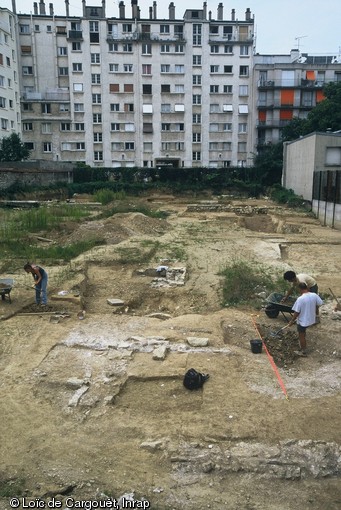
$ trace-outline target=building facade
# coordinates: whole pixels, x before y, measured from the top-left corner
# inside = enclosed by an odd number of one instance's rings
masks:
[[[0,7],[0,139],[8,136],[13,133],[21,134],[20,96],[20,89],[18,68],[17,47],[16,24],[16,17],[11,11]]]
[[[238,21],[233,9],[229,20],[224,20],[223,5],[219,3],[215,20],[204,2],[202,9],[186,10],[182,19],[176,18],[174,3],[169,4],[169,19],[158,19],[156,1],[149,10],[149,18],[141,19],[137,0],[133,0],[130,13],[120,1],[118,18],[105,18],[105,2],[99,7],[87,7],[83,0],[83,17],[54,16],[52,3],[47,14],[44,2],[34,5],[34,15],[18,14],[18,23],[21,83],[23,140],[31,150],[31,157],[37,159],[76,161],[107,167],[130,166],[149,167],[161,165],[226,167],[250,165],[249,155],[253,153],[252,81],[254,34],[254,20],[249,9],[245,11],[244,21]]]
[[[265,146],[272,143],[278,143],[281,139],[281,129],[295,117],[303,119],[307,117],[309,111],[324,99],[323,86],[330,82],[341,82],[341,56],[310,56],[293,49],[290,55],[254,55],[254,96],[256,100],[256,150],[259,151]]]

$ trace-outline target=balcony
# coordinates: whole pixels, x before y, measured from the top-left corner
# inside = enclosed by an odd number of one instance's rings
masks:
[[[80,41],[80,40],[84,40],[83,39],[82,31],[78,30],[69,30],[68,37],[68,39]]]
[[[108,43],[113,42],[126,41],[149,42],[155,42],[164,43],[171,42],[179,44],[185,44],[186,42],[182,34],[177,34],[173,35],[167,34],[157,34],[148,32],[144,33],[135,32],[123,33],[115,33],[109,32],[106,39]]]
[[[70,95],[69,91],[63,90],[48,90],[44,92],[25,92],[21,94],[22,100],[29,101],[53,101],[70,102]]]

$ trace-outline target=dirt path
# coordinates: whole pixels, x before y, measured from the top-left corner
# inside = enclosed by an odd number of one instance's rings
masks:
[[[23,481],[26,497],[57,498],[69,509],[78,501],[113,498],[125,509],[123,496],[135,495],[135,508],[149,507],[154,509],[305,510],[339,510],[341,506],[341,452],[340,448],[341,396],[340,346],[341,312],[335,313],[330,300],[321,308],[321,324],[308,330],[309,356],[305,359],[295,358],[296,338],[294,329],[267,343],[267,334],[286,324],[282,316],[270,320],[261,309],[222,307],[220,269],[230,260],[243,259],[261,263],[280,271],[290,269],[315,275],[322,293],[328,293],[329,286],[341,297],[341,233],[321,226],[312,216],[283,209],[267,201],[233,202],[234,209],[212,207],[218,202],[204,202],[189,208],[190,202],[162,196],[149,199],[152,206],[170,211],[166,222],[134,213],[100,222],[108,243],[78,258],[67,268],[50,268],[50,307],[47,312],[35,313],[25,275],[16,275],[17,286],[12,291],[13,302],[0,301],[0,317],[13,317],[1,321],[0,354],[0,438],[0,489]],[[276,363],[289,399],[285,395],[265,353],[252,354],[249,341],[258,336],[253,324],[256,320]],[[210,380],[197,392],[186,391],[182,385],[183,374],[191,367],[210,374]],[[160,263],[176,269],[174,280],[155,279],[154,270]],[[92,235],[97,226],[92,222],[69,235],[74,239]],[[0,500],[0,509],[10,508],[8,497]],[[123,300],[120,306],[108,304],[107,299]],[[267,207],[267,214],[256,214],[255,209]],[[77,314],[85,308],[85,320],[79,320]],[[203,344],[193,347],[193,338]],[[152,251],[156,257],[146,261]]]

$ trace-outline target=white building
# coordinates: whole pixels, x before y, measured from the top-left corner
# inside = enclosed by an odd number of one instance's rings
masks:
[[[182,18],[176,18],[173,1],[169,5],[169,19],[158,19],[156,1],[149,10],[149,17],[141,18],[137,0],[132,0],[131,13],[126,12],[124,3],[120,1],[118,18],[105,18],[105,1],[100,7],[87,7],[83,0],[83,14],[80,18],[68,16],[68,0],[66,0],[66,16],[54,15],[52,3],[47,14],[44,2],[35,3],[33,15],[18,14],[22,103],[23,140],[32,151],[31,158],[70,161],[81,161],[88,164],[108,167],[127,166],[151,167],[161,165],[226,167],[251,165],[254,146],[252,80],[254,28],[254,20],[248,8],[242,20],[237,20],[234,8],[229,19],[224,19],[222,3],[218,5],[216,19],[207,10],[206,1],[201,9],[188,9]]]
[[[5,8],[0,8],[0,138],[7,137],[13,133],[21,134],[20,98],[17,52],[17,44],[15,16],[12,12]]]

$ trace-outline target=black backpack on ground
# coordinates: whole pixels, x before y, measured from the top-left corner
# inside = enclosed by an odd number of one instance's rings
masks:
[[[186,373],[184,377],[183,384],[187,389],[192,390],[198,389],[202,387],[205,381],[207,381],[209,377],[209,374],[204,374],[199,372],[192,368],[191,367]]]

